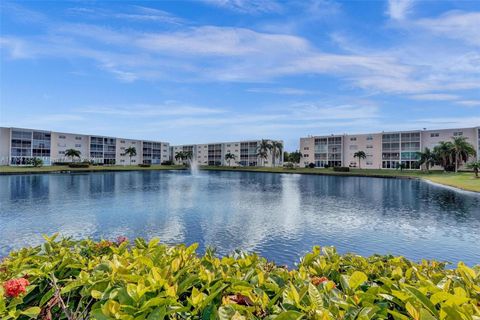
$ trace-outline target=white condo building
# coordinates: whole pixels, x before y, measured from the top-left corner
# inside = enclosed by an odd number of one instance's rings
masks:
[[[258,150],[261,140],[250,140],[248,141],[226,142],[217,143],[199,144],[172,146],[171,151],[172,161],[177,164],[183,163],[181,159],[175,159],[175,155],[179,152],[191,152],[193,161],[194,160],[200,165],[220,165],[227,166],[229,165],[229,161],[225,159],[225,155],[229,153],[234,155],[235,159],[230,160],[230,166],[265,166],[270,167],[283,165],[283,150],[280,152],[277,151],[274,159],[272,150],[268,151],[267,159],[263,159],[258,156]],[[266,139],[269,143],[274,140]],[[283,143],[283,141],[276,141]]]
[[[73,160],[65,155],[66,150],[73,149],[80,151],[80,159],[102,164],[115,164],[119,165],[136,164],[159,164],[170,159],[170,150],[169,143],[156,141],[139,140],[135,140],[95,135],[88,135],[19,128],[10,128],[0,127],[0,165],[25,165],[31,159],[37,157],[43,160],[44,165],[50,165],[56,162],[69,162]],[[125,150],[133,146],[136,150],[136,155],[131,157],[125,154]]]
[[[463,136],[474,146],[477,153],[477,159],[480,159],[480,127],[469,128],[403,131],[362,134],[351,134],[320,136],[311,136],[300,139],[300,151],[302,155],[302,164],[306,166],[312,163],[317,167],[336,166],[358,167],[358,159],[353,156],[358,151],[364,151],[367,159],[361,160],[361,167],[367,169],[387,169],[396,168],[398,164],[403,163],[407,169],[418,169],[417,153],[427,148],[432,149],[442,141],[449,141],[454,137]]]

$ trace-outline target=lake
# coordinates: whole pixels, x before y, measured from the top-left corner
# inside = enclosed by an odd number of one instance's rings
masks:
[[[114,239],[118,236],[157,238],[169,244],[199,242],[199,251],[203,252],[207,246],[215,247],[220,256],[239,249],[257,253],[280,264],[292,265],[314,245],[335,246],[339,251],[370,255],[375,253],[401,255],[417,261],[423,258],[445,260],[455,263],[461,260],[470,265],[480,262],[480,195],[452,190],[417,180],[242,172],[202,171],[193,177],[188,171],[131,171],[64,174],[0,175],[0,256],[6,256],[11,250],[42,243],[42,234],[60,233],[66,236]]]

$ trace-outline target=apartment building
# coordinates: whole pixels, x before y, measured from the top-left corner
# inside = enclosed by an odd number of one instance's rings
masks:
[[[192,152],[192,157],[199,165],[215,165],[248,166],[258,166],[260,165],[270,167],[274,165],[279,166],[283,165],[283,157],[281,154],[277,154],[274,162],[272,150],[268,152],[267,159],[262,159],[257,156],[258,150],[261,140],[253,140],[249,141],[228,142],[190,145],[171,146],[171,153],[172,161],[177,164],[183,163],[181,159],[175,159],[175,155],[179,152]],[[229,161],[225,159],[225,155],[229,153],[233,154],[235,158]],[[273,140],[267,140],[270,142]]]
[[[26,165],[33,158],[42,158],[44,165],[50,165],[56,162],[66,162],[82,160],[91,161],[101,164],[138,164],[142,163],[149,164],[159,164],[170,159],[170,151],[169,144],[165,142],[136,140],[94,135],[88,135],[47,131],[41,130],[18,128],[8,128],[0,127],[0,164],[5,165]],[[64,154],[69,149],[74,149],[80,151],[80,159],[72,159]],[[136,148],[136,155],[131,157],[124,152],[130,147]]]
[[[448,129],[387,132],[364,134],[352,134],[321,136],[313,136],[300,138],[300,150],[302,154],[302,162],[304,166],[313,163],[316,167],[337,166],[361,167],[367,169],[387,169],[396,168],[402,162],[407,169],[419,169],[417,153],[427,148],[432,149],[442,141],[450,141],[452,137],[463,136],[477,149],[477,156],[480,160],[480,127],[470,128]],[[358,159],[353,156],[358,151],[364,151],[367,159]]]

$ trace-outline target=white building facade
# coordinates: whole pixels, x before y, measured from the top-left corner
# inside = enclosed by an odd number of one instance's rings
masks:
[[[263,166],[270,167],[283,165],[283,150],[275,152],[275,160],[273,150],[268,150],[266,160],[257,155],[262,140],[250,140],[246,141],[228,142],[202,144],[171,146],[171,159],[176,165],[185,162],[178,158],[176,160],[175,155],[180,152],[192,152],[192,157],[198,165],[223,166]],[[232,154],[235,159],[225,159],[226,154]],[[265,139],[269,143],[275,140]],[[283,141],[275,141],[281,142],[283,146]]]
[[[100,164],[110,165],[147,164],[159,164],[170,159],[170,151],[169,144],[165,142],[136,140],[94,135],[88,135],[19,128],[10,128],[0,127],[0,165],[29,165],[33,158],[41,158],[44,165],[77,161],[91,161]],[[73,159],[64,155],[69,148],[80,152],[80,157]],[[137,154],[131,157],[125,151],[130,147],[134,147]]]
[[[470,144],[472,144],[477,152],[477,159],[480,159],[480,127],[468,128],[388,132],[365,134],[352,134],[321,136],[313,136],[300,138],[300,150],[302,154],[302,165],[307,166],[313,163],[316,167],[335,166],[360,167],[366,169],[395,169],[400,163],[404,164],[406,169],[419,169],[417,153],[422,151],[426,148],[432,149],[442,141],[451,141],[453,137],[464,136]],[[359,151],[365,151],[366,159],[355,158],[354,154]]]

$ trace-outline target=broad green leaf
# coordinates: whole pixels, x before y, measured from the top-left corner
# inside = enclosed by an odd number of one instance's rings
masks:
[[[364,273],[360,271],[357,271],[353,272],[349,279],[349,284],[350,288],[354,290],[359,286],[368,280],[368,278],[365,273]]]
[[[21,314],[26,316],[30,318],[36,318],[40,312],[42,310],[38,307],[31,307],[21,312]]]

